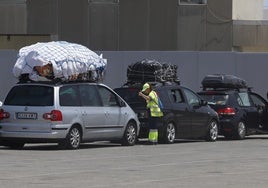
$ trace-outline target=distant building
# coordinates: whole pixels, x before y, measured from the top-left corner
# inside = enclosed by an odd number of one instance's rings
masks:
[[[18,49],[23,46],[31,44],[40,41],[63,40],[80,43],[88,47],[93,50],[126,51],[151,51],[155,50],[172,51],[262,51],[268,52],[268,22],[264,19],[266,14],[263,10],[263,0],[0,0],[0,49]]]

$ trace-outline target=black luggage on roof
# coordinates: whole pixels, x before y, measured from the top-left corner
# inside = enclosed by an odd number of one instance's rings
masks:
[[[238,89],[243,88],[248,88],[246,81],[240,78],[233,75],[217,74],[212,74],[214,75],[209,75],[205,76],[205,77],[202,82],[203,89],[210,88],[234,88]]]
[[[128,82],[142,82],[140,83],[149,82],[157,82],[170,81],[174,81],[179,82],[179,80],[177,76],[177,66],[175,65],[170,64],[166,63],[161,63],[155,60],[154,60],[144,59],[146,60],[139,61],[128,66],[127,72],[127,76]]]

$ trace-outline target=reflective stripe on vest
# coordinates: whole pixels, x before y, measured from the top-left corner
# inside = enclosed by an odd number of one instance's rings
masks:
[[[147,101],[147,108],[151,109],[150,110],[151,116],[154,117],[161,117],[163,116],[163,112],[161,110],[158,105],[158,98],[157,94],[153,91],[152,90],[149,94],[149,95],[151,99],[152,100]]]

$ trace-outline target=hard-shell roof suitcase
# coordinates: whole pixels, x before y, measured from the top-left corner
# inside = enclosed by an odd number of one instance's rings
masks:
[[[211,74],[213,75],[209,75],[205,76],[203,80],[202,81],[202,85],[204,89],[207,88],[246,88],[248,87],[246,81],[241,78],[237,77],[233,75],[217,74]]]

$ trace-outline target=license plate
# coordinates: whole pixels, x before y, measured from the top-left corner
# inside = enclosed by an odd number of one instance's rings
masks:
[[[37,113],[16,113],[17,119],[37,119]]]

